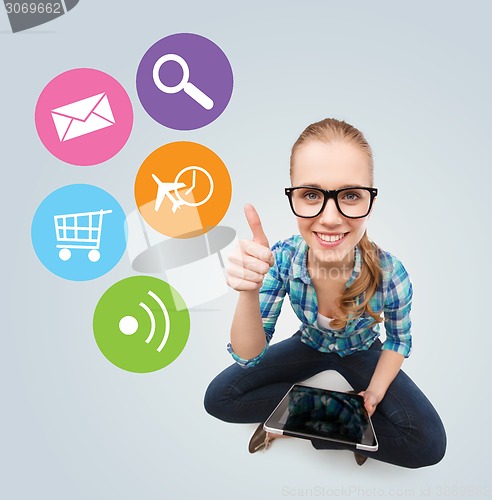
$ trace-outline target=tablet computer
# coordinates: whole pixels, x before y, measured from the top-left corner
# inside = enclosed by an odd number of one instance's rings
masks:
[[[378,444],[371,420],[364,406],[364,397],[354,394],[294,384],[264,424],[264,429],[269,432],[308,439],[317,438],[352,445],[357,449],[369,451],[377,451]]]

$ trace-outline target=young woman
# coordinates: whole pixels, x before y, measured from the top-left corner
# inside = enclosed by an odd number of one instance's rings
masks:
[[[343,121],[325,119],[307,127],[292,148],[290,174],[292,187],[284,189],[296,219],[300,234],[275,244],[271,250],[257,213],[250,204],[244,208],[253,236],[253,241],[241,241],[237,253],[228,260],[228,284],[240,293],[231,329],[229,351],[236,362],[217,376],[208,387],[205,397],[205,408],[211,415],[228,422],[243,423],[264,422],[292,385],[325,370],[337,370],[364,399],[365,406],[371,416],[379,444],[378,452],[358,451],[355,456],[360,466],[369,457],[404,467],[415,468],[437,464],[445,454],[446,435],[440,418],[424,394],[400,368],[411,349],[411,320],[412,285],[406,270],[398,259],[368,239],[366,227],[378,191],[373,186],[373,161],[371,148],[360,131]],[[302,325],[291,338],[269,346],[286,292]],[[250,452],[266,449],[274,436],[264,432],[261,423],[249,443]],[[313,439],[313,446],[318,449],[351,449],[343,444]],[[383,320],[387,339],[382,344],[378,337]]]

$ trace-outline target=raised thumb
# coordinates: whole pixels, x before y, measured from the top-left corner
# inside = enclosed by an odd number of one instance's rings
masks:
[[[270,248],[268,240],[263,230],[262,224],[258,214],[255,208],[251,204],[247,204],[244,209],[248,224],[252,232],[253,237],[254,241],[266,247]]]

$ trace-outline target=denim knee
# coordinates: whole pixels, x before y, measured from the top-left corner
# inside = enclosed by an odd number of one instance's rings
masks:
[[[420,468],[435,465],[443,459],[446,450],[447,440],[444,427],[437,413],[434,419],[429,419],[418,431],[414,431],[410,452],[411,456],[405,466],[409,468]]]
[[[205,393],[204,398],[204,405],[205,409],[210,415],[222,420],[223,420],[222,415],[223,404],[219,401],[222,399],[221,394],[214,379],[209,385]]]
[[[439,421],[439,425],[435,425],[426,427],[421,436],[421,460],[414,468],[426,467],[434,465],[440,462],[443,458],[445,454],[447,442],[446,434],[443,426],[438,416]]]
[[[205,409],[210,415],[223,421],[232,423],[237,422],[237,418],[238,418],[236,405],[230,394],[226,395],[230,392],[230,387],[228,378],[224,376],[224,371],[222,373],[216,376],[209,385],[204,396],[204,405]]]

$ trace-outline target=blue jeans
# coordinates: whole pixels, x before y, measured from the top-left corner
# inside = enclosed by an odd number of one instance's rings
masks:
[[[301,342],[301,335],[298,331],[290,338],[272,345],[257,365],[247,368],[234,364],[223,371],[211,382],[206,392],[204,403],[208,413],[226,422],[239,423],[264,422],[292,385],[325,370],[334,370],[340,373],[357,392],[367,389],[381,353],[381,343],[378,338],[368,351],[360,351],[341,358],[337,353],[322,353]],[[417,468],[436,464],[443,458],[446,447],[446,434],[439,415],[426,397],[408,376],[401,369],[371,418],[380,445],[377,452],[357,450],[361,454],[385,462],[409,468]],[[356,449],[351,446],[313,438],[312,443],[316,449]]]

